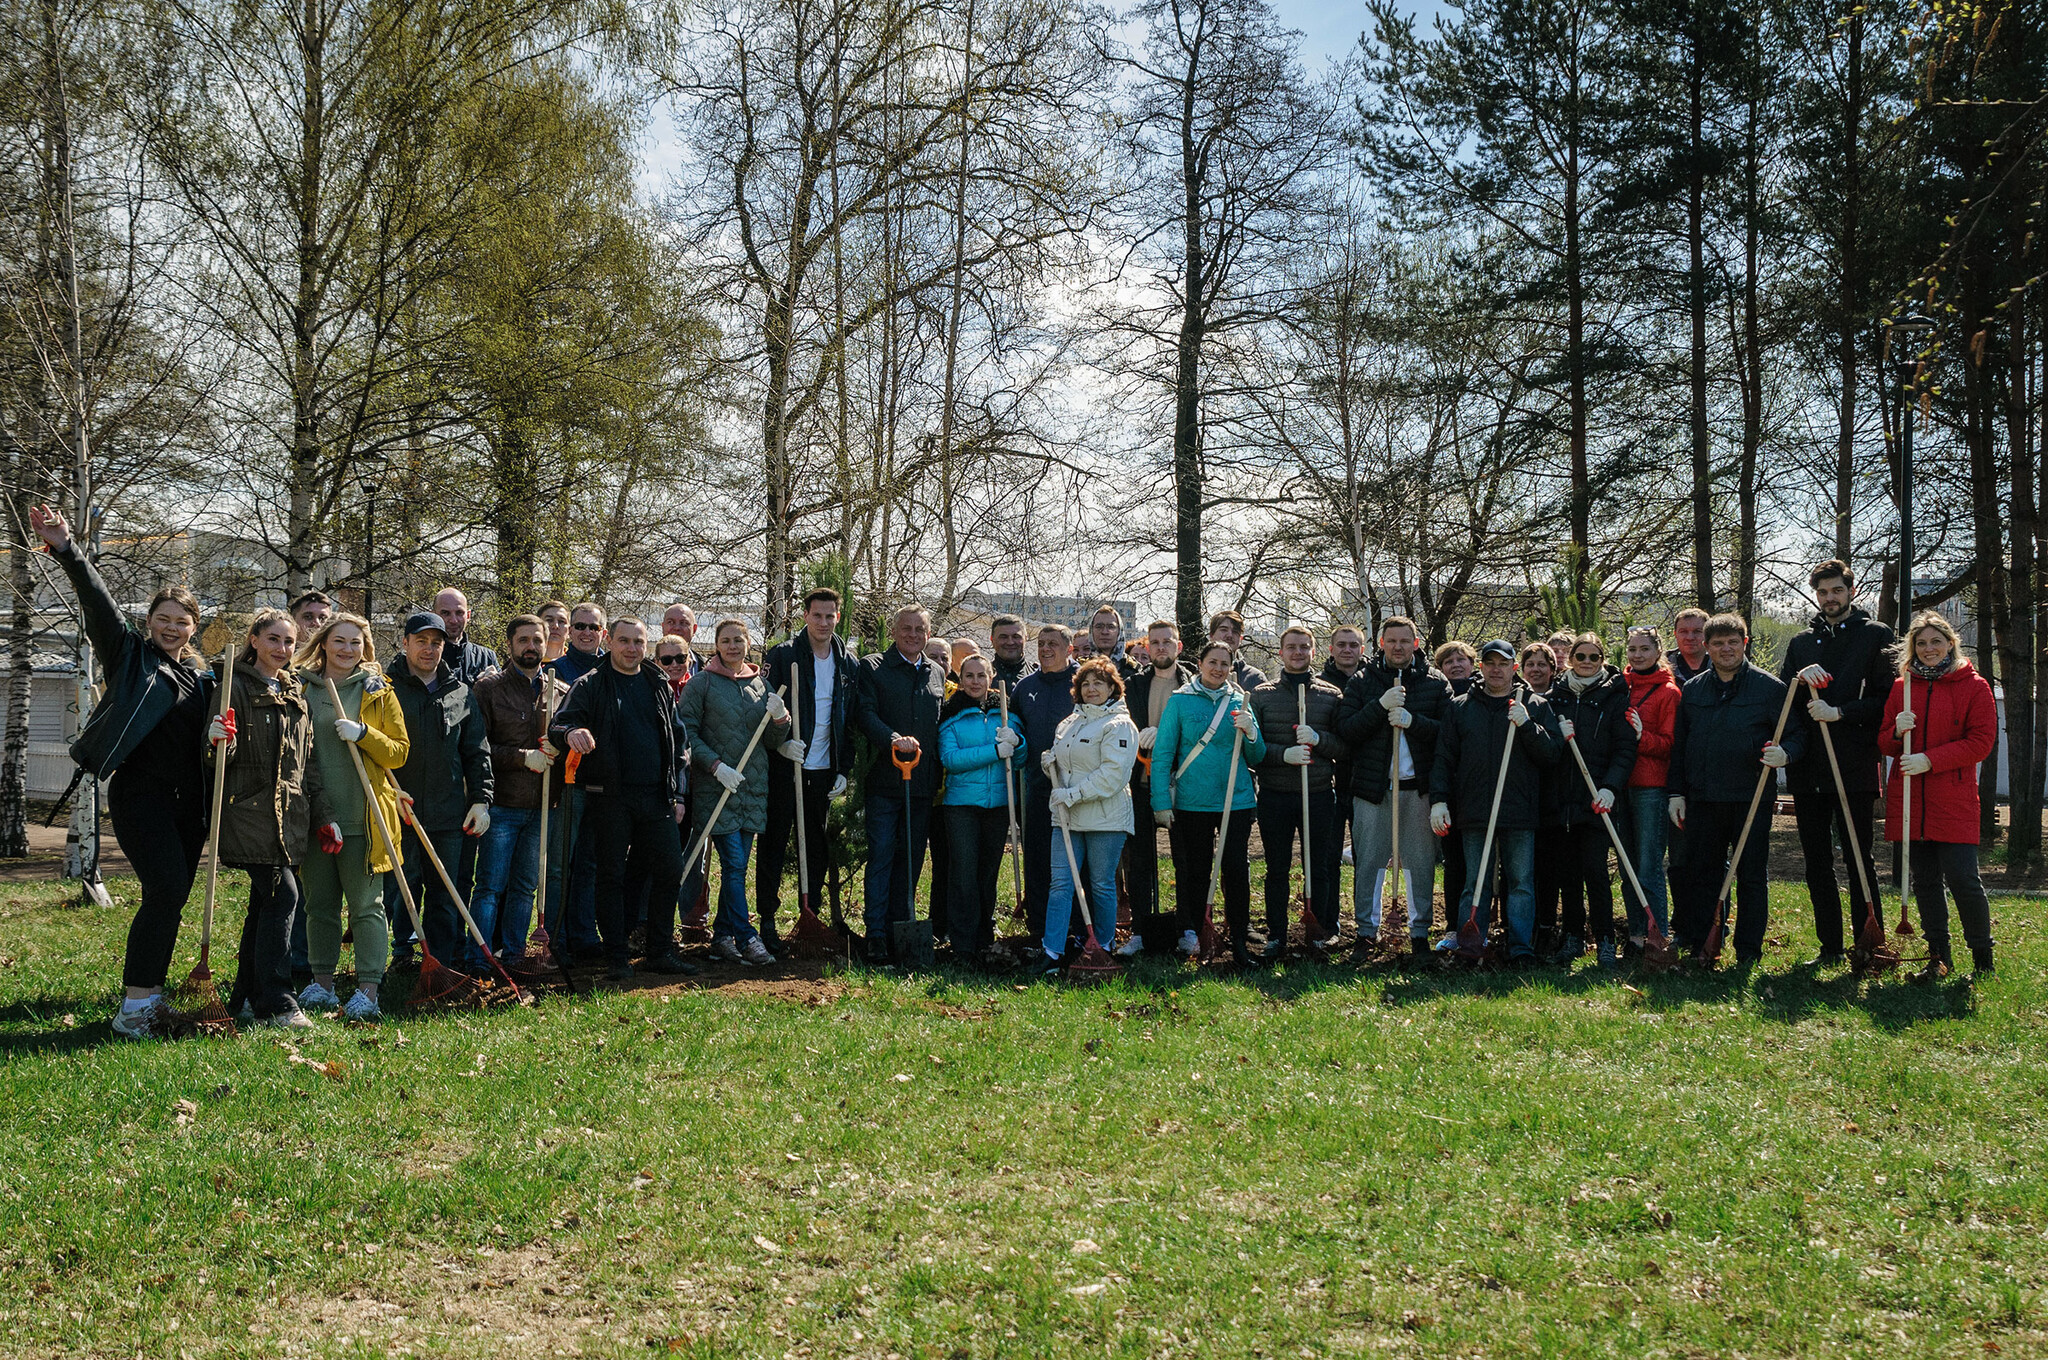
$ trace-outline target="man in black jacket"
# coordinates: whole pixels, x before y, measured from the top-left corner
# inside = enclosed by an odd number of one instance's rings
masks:
[[[1148,625],[1145,643],[1146,666],[1126,676],[1125,697],[1126,711],[1139,730],[1140,761],[1134,764],[1130,787],[1138,815],[1134,833],[1127,841],[1123,859],[1126,887],[1131,900],[1132,937],[1116,952],[1122,957],[1133,957],[1145,949],[1145,920],[1159,913],[1159,881],[1156,830],[1145,816],[1150,808],[1149,754],[1156,738],[1159,719],[1171,694],[1194,677],[1194,671],[1180,660],[1182,647],[1178,626],[1172,620],[1158,619]],[[1154,945],[1163,950],[1170,946],[1172,933],[1155,929]],[[1170,846],[1175,832],[1167,827]]]
[[[993,617],[990,634],[995,679],[998,686],[1005,686],[1013,692],[1017,684],[1034,669],[1026,658],[1026,634],[1023,620],[1017,614],[1005,613]]]
[[[1335,722],[1343,692],[1321,680],[1313,668],[1316,639],[1308,627],[1294,623],[1283,630],[1279,639],[1280,673],[1246,697],[1265,739],[1265,757],[1257,766],[1257,822],[1266,861],[1266,961],[1277,962],[1284,953],[1287,938],[1292,846],[1298,833],[1304,840],[1306,867],[1305,897],[1323,936],[1308,941],[1315,948],[1331,948],[1339,934],[1337,800],[1334,776],[1336,757],[1347,748]]]
[[[1546,700],[1517,682],[1513,646],[1504,639],[1492,639],[1479,649],[1481,682],[1451,701],[1439,729],[1430,782],[1430,827],[1438,836],[1449,834],[1455,822],[1474,873],[1464,886],[1458,909],[1458,922],[1473,918],[1483,935],[1489,928],[1492,867],[1498,863],[1505,891],[1509,959],[1517,963],[1534,959],[1534,840],[1541,816],[1543,772],[1560,758],[1563,743]],[[1486,841],[1495,788],[1502,788],[1491,847]],[[1475,893],[1482,857],[1486,866],[1487,890]],[[1498,780],[1505,759],[1507,776],[1504,787]]]
[[[850,652],[837,634],[842,599],[835,590],[819,586],[803,599],[803,628],[789,640],[769,650],[764,658],[769,687],[792,704],[792,735],[771,755],[766,830],[756,845],[756,901],[762,939],[771,953],[782,952],[774,921],[780,898],[785,855],[798,819],[796,769],[801,767],[805,863],[799,867],[799,887],[807,880],[816,912],[823,871],[831,858],[826,829],[830,800],[844,793],[852,763],[852,741],[848,724],[856,667]]]
[[[1682,687],[1694,677],[1711,669],[1706,648],[1705,627],[1709,620],[1708,611],[1696,606],[1689,606],[1678,611],[1673,622],[1674,648],[1667,652],[1665,659],[1672,671],[1676,683]]]
[[[1052,830],[1049,801],[1052,785],[1042,766],[1042,757],[1051,750],[1057,727],[1074,709],[1072,686],[1078,666],[1071,657],[1072,634],[1063,625],[1049,624],[1040,627],[1036,637],[1038,667],[1014,689],[1010,699],[1012,722],[1024,738],[1028,755],[1020,787],[1027,924],[1033,938],[1042,939],[1051,876]]]
[[[468,686],[499,667],[499,658],[494,651],[471,640],[466,631],[472,617],[469,604],[462,591],[447,587],[436,594],[434,602],[434,612],[442,619],[446,638],[443,659],[458,680]]]
[[[1569,749],[1556,767],[1559,860],[1565,938],[1553,961],[1569,967],[1591,942],[1603,967],[1615,965],[1617,953],[1613,935],[1613,898],[1608,866],[1610,841],[1600,816],[1612,813],[1627,787],[1637,757],[1638,735],[1628,718],[1629,690],[1620,670],[1605,663],[1604,645],[1595,632],[1575,634],[1567,650],[1567,668],[1554,682],[1547,695],[1564,737],[1575,745],[1594,783],[1591,791]]]
[[[1354,913],[1361,947],[1379,939],[1382,921],[1382,885],[1393,851],[1393,804],[1389,799],[1398,758],[1402,873],[1412,954],[1426,954],[1432,919],[1436,846],[1430,829],[1427,790],[1442,724],[1452,698],[1447,681],[1422,656],[1414,622],[1395,614],[1382,622],[1376,656],[1349,677],[1337,715],[1337,729],[1349,750],[1350,783],[1339,788],[1351,821],[1354,852]]]
[[[1840,835],[1851,906],[1851,936],[1868,911],[1862,883],[1877,884],[1872,841],[1874,804],[1882,780],[1877,731],[1893,679],[1887,655],[1895,640],[1892,631],[1852,604],[1855,580],[1847,564],[1832,558],[1813,567],[1808,579],[1819,610],[1806,631],[1791,640],[1778,673],[1780,680],[1809,685],[1808,717],[1830,733],[1848,803],[1842,805],[1818,730],[1801,758],[1787,768],[1820,952],[1807,966],[1824,966],[1843,961],[1845,937],[1833,842]],[[1863,880],[1849,861],[1849,828],[1853,828],[1863,861]]]
[[[491,963],[461,929],[452,900],[418,844],[423,835],[452,876],[456,873],[465,841],[481,837],[488,831],[494,779],[485,723],[468,684],[458,679],[445,659],[445,627],[438,613],[412,613],[403,627],[402,660],[391,675],[410,741],[408,759],[394,773],[407,809],[401,833],[402,868],[386,876],[385,908],[392,916],[394,957],[409,959],[415,942],[394,881],[401,872],[421,907],[429,951],[444,962],[458,962],[473,971],[488,972]]]
[[[551,742],[581,754],[577,779],[584,796],[584,834],[590,838],[596,863],[596,916],[612,979],[631,979],[630,923],[626,918],[628,880],[646,880],[650,948],[671,932],[673,922],[656,919],[670,914],[679,896],[683,853],[676,830],[682,809],[677,787],[680,741],[671,688],[654,667],[646,665],[647,629],[637,616],[613,620],[608,663],[586,673],[575,685],[549,731]]]
[[[930,808],[941,777],[938,728],[946,675],[923,654],[932,619],[925,607],[911,603],[897,610],[891,621],[892,646],[881,655],[862,658],[854,707],[859,728],[873,750],[863,787],[869,849],[864,902],[867,959],[882,965],[891,959],[890,925],[913,919],[915,891],[927,846]],[[892,760],[892,751],[918,760],[906,781]]]
[[[1712,616],[1704,629],[1710,668],[1683,686],[1675,720],[1672,757],[1667,782],[1669,817],[1687,835],[1686,872],[1673,881],[1678,886],[1674,936],[1696,954],[1701,953],[1719,908],[1718,893],[1757,786],[1760,764],[1771,776],[1804,753],[1806,741],[1803,715],[1785,708],[1786,684],[1747,661],[1748,627],[1738,615]],[[1763,804],[1736,866],[1736,957],[1746,965],[1760,959],[1768,922],[1767,854],[1770,806]],[[1781,741],[1772,739],[1780,712],[1787,718]]]

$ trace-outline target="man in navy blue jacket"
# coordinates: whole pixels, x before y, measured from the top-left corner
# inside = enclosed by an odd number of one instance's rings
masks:
[[[1052,829],[1049,800],[1052,786],[1039,761],[1052,747],[1058,724],[1073,712],[1072,682],[1078,668],[1072,660],[1072,634],[1063,625],[1046,624],[1037,633],[1038,669],[1019,682],[1011,696],[1012,719],[1024,736],[1028,755],[1022,790],[1026,910],[1031,937],[1042,939],[1051,872]]]

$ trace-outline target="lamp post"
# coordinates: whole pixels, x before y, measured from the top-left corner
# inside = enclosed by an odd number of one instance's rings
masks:
[[[1912,444],[1915,401],[1914,387],[1921,362],[1914,351],[1935,329],[1934,321],[1919,312],[1888,322],[1887,352],[1892,355],[1901,395],[1899,474],[1900,551],[1897,624],[1900,635],[1904,636],[1911,623],[1913,591],[1914,531]]]
[[[365,457],[359,464],[355,474],[355,479],[364,496],[364,534],[362,566],[362,613],[365,620],[373,620],[373,571],[375,495],[384,477],[385,465],[382,455],[373,453]]]

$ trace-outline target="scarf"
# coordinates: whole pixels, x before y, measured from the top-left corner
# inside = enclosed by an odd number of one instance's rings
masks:
[[[1955,666],[1957,659],[1956,653],[1952,650],[1938,663],[1931,666],[1924,664],[1916,658],[1909,661],[1909,668],[1914,676],[1925,681],[1935,681],[1950,672]]]
[[[1566,679],[1570,689],[1575,694],[1581,694],[1596,681],[1603,677],[1598,673],[1591,677],[1580,678],[1575,672],[1566,670]]]
[[[749,663],[743,663],[743,669],[735,669],[727,666],[721,657],[715,655],[703,665],[703,669],[736,681],[744,682],[760,675],[759,667]]]

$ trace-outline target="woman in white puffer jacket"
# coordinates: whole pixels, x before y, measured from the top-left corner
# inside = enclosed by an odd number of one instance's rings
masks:
[[[1041,756],[1041,764],[1053,785],[1050,797],[1055,830],[1043,947],[1045,973],[1056,974],[1067,948],[1075,893],[1074,874],[1062,836],[1071,841],[1073,859],[1085,881],[1085,890],[1098,941],[1107,948],[1114,945],[1117,903],[1116,872],[1124,844],[1134,827],[1130,782],[1138,751],[1138,733],[1122,702],[1123,685],[1112,663],[1095,658],[1082,664],[1074,678],[1075,709],[1057,728],[1052,748]]]

